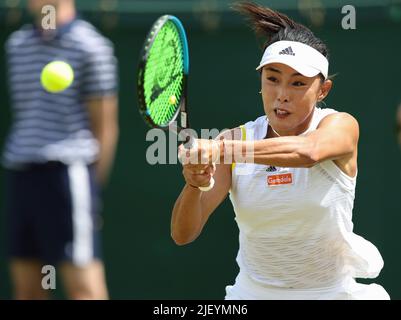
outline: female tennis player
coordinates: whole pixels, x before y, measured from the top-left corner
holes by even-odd
[[[240,270],[234,285],[226,287],[226,299],[389,299],[389,294],[378,284],[358,284],[354,278],[375,278],[384,266],[381,255],[372,243],[353,233],[352,213],[357,175],[357,146],[359,134],[358,123],[351,115],[331,109],[321,109],[316,105],[328,95],[333,83],[328,77],[328,51],[325,44],[308,29],[280,13],[251,3],[237,4],[237,10],[249,17],[255,30],[266,37],[264,52],[258,67],[261,77],[261,93],[265,114],[257,119],[230,131],[233,137],[240,135],[241,139],[219,139],[218,143],[199,139],[197,150],[191,150],[209,161],[207,165],[189,163],[182,166],[186,184],[175,204],[172,215],[172,236],[177,244],[182,245],[193,241],[201,232],[209,217],[229,193],[235,212],[240,234],[239,238],[240,244],[237,260]],[[216,179],[214,188],[208,192],[199,191],[198,186],[207,186],[212,176]],[[187,150],[180,146],[179,154],[181,158],[188,156]],[[220,161],[214,166],[216,151]]]

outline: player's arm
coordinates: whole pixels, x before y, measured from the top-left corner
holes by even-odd
[[[231,186],[231,164],[225,164],[221,163],[216,165],[215,172],[211,166],[199,165],[183,165],[183,173],[186,183],[181,193],[176,201],[172,212],[171,227],[171,235],[177,245],[183,245],[194,241],[200,234],[209,217],[222,202],[226,197]],[[201,192],[197,186],[208,186],[211,174],[214,176],[215,182],[214,188],[207,192]],[[238,135],[239,129],[234,129],[227,132],[223,135],[225,139],[229,139]],[[198,170],[205,170],[205,174],[199,174]]]
[[[304,136],[296,136],[280,137],[255,141],[227,141],[224,145],[225,153],[227,150],[239,150],[242,156],[235,160],[238,162],[245,158],[246,150],[252,150],[251,157],[247,156],[249,162],[252,158],[255,163],[269,165],[288,167],[311,167],[320,162],[330,159],[340,162],[351,158],[356,152],[359,135],[359,127],[357,121],[350,115],[346,113],[336,113],[325,117],[321,122],[316,130]],[[223,149],[220,156],[223,157]]]
[[[100,150],[96,167],[97,176],[100,183],[104,185],[107,181],[114,159],[119,132],[118,119],[118,98],[114,95],[109,95],[107,96],[88,98],[87,103],[92,131],[99,144]]]

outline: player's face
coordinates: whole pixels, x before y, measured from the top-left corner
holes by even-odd
[[[273,63],[265,66],[262,71],[261,88],[262,95],[265,112],[272,127],[281,135],[297,135],[305,131],[308,127],[313,114],[314,108],[322,92],[322,83],[321,79],[318,75],[314,77],[305,77],[289,66],[279,63]]]

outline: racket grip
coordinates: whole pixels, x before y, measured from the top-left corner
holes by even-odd
[[[210,190],[214,187],[215,181],[213,177],[212,177],[210,181],[209,186],[203,187],[198,187],[199,189],[200,190],[204,192],[206,192]]]
[[[189,136],[189,140],[186,143],[185,148],[189,149],[193,148],[196,149],[198,145],[196,139],[195,139],[191,136]],[[209,191],[214,187],[215,181],[213,177],[212,176],[209,182],[209,186],[203,187],[198,187],[202,192],[206,192]]]

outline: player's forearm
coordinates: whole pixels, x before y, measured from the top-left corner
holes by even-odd
[[[202,192],[197,188],[186,185],[175,203],[172,214],[171,227],[171,235],[177,245],[183,245],[192,242],[200,234],[202,227],[202,206],[201,202]]]
[[[310,167],[317,163],[318,159],[316,157],[316,145],[313,140],[307,137],[278,137],[280,138],[275,138],[253,141],[224,141],[224,150],[221,151],[221,161],[224,161],[224,158],[238,163],[249,162],[260,164],[287,167]]]

